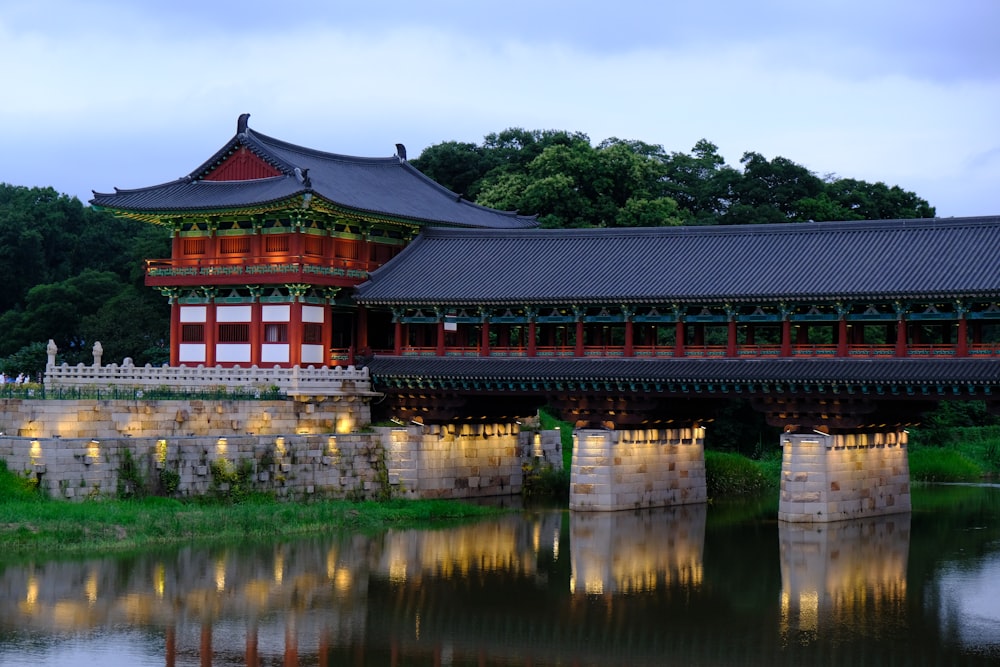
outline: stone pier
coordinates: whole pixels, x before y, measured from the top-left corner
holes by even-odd
[[[570,510],[604,511],[701,503],[707,502],[704,456],[704,429],[699,427],[678,429],[650,429],[614,431],[593,429],[581,429],[574,432],[575,443],[572,461],[570,497]]]
[[[909,512],[911,508],[908,462],[905,431],[896,432],[836,435],[786,433],[781,436],[783,452],[778,520],[791,522],[825,522]]]

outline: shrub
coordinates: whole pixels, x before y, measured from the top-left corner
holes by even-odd
[[[720,497],[757,494],[769,487],[769,482],[758,464],[744,456],[737,454],[713,451],[705,451],[706,486],[709,497]]]

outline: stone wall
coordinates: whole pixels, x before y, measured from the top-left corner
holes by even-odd
[[[10,470],[35,480],[49,496],[75,500],[127,495],[141,490],[179,498],[209,495],[224,496],[248,492],[271,493],[280,498],[301,500],[315,497],[355,499],[397,497],[420,498],[465,498],[520,494],[523,482],[522,465],[530,459],[535,435],[558,442],[558,432],[546,433],[520,432],[516,423],[455,427],[374,428],[363,432],[298,434],[292,428],[287,435],[212,434],[127,437],[121,435],[68,438],[0,437],[0,456]]]
[[[704,430],[700,428],[610,431],[583,429],[576,431],[571,474],[570,510],[602,511],[701,503],[707,500],[704,457]]]
[[[891,432],[829,436],[821,434],[782,434],[783,455],[778,519],[791,522],[825,522],[907,512],[911,510],[906,432]]]
[[[370,406],[366,399],[353,396],[328,396],[310,399],[260,400],[98,400],[90,399],[64,400],[0,399],[0,434],[30,438],[62,438],[111,439],[119,437],[163,437],[303,434],[308,433],[348,433],[370,423]]]

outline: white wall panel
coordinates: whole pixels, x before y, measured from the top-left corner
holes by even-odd
[[[216,347],[216,359],[219,362],[232,363],[249,363],[251,358],[250,348],[250,344],[218,344]]]
[[[180,306],[180,321],[184,323],[205,323],[207,320],[207,313],[206,306]]]
[[[320,306],[314,306],[304,305],[302,308],[302,318],[303,322],[314,323],[318,323],[322,324],[324,321],[325,308]]]
[[[267,363],[269,364],[278,363],[288,363],[290,359],[290,346],[286,344],[264,344],[261,349],[261,364]]]
[[[186,364],[197,363],[195,364],[205,363],[206,359],[206,348],[205,344],[197,344],[183,343],[179,345],[179,363]]]
[[[313,365],[324,365],[325,363],[322,345],[302,345],[302,365],[312,364]]]
[[[262,305],[262,322],[290,322],[290,305]]]
[[[252,315],[252,309],[250,305],[240,306],[218,306],[216,309],[216,322],[223,323],[250,322]]]

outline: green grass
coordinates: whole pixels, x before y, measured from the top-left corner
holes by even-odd
[[[951,448],[929,447],[912,448],[908,454],[911,480],[927,482],[963,482],[978,481],[982,479],[984,471],[982,466],[960,451]]]
[[[306,503],[279,502],[269,497],[256,496],[239,503],[186,502],[158,497],[127,501],[113,500],[73,502],[43,498],[22,478],[0,467],[0,560],[42,554],[49,556],[127,551],[154,546],[197,541],[219,540],[270,539],[340,531],[375,532],[392,527],[428,526],[494,514],[504,511],[496,508],[443,500],[395,500],[382,502],[321,501]]]

